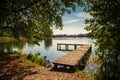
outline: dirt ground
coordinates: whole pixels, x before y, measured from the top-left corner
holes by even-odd
[[[19,57],[15,57],[17,58],[12,58],[8,61],[4,60],[5,61],[0,61],[0,80],[87,80],[87,79],[82,79],[82,75],[81,77],[77,72],[65,72],[64,70],[62,71],[57,70],[53,69],[49,69],[41,66],[38,67],[30,66],[25,65],[22,60],[19,59]],[[89,78],[88,80],[91,80]]]

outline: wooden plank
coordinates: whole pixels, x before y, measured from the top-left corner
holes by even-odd
[[[77,45],[81,46],[85,44],[73,44],[61,43],[56,44],[59,45]]]
[[[65,65],[70,66],[75,66],[80,60],[88,51],[91,47],[91,45],[85,45],[87,44],[83,45],[79,48],[78,48],[75,50],[71,52],[70,52],[67,54],[61,57],[56,60],[53,61],[53,64],[58,65],[63,65],[67,66]]]
[[[78,53],[70,53],[54,61],[54,63],[66,65],[74,66],[79,60],[83,55],[84,54],[79,54],[78,56]]]

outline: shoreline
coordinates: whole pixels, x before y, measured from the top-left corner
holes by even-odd
[[[35,66],[37,67],[30,65],[32,66],[27,65],[24,59],[23,59],[19,56],[10,56],[9,59],[8,57],[6,61],[5,59],[2,61],[0,61],[0,65],[3,65],[1,66],[0,66],[1,70],[0,71],[0,79],[5,80],[19,80],[17,79],[24,80],[29,80],[33,79],[34,80],[34,79],[39,80],[49,80],[47,79],[52,80],[89,80],[87,79],[91,80],[95,80],[94,77],[90,76],[89,74],[82,71],[77,71],[73,73],[68,73],[63,71],[49,70],[49,69],[42,66]]]

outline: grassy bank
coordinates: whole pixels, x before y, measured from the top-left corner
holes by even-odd
[[[31,54],[33,53],[28,54],[24,54],[17,52],[15,53],[10,54],[6,53],[0,53],[0,61],[10,61],[15,58],[17,58],[23,62],[21,63],[23,63],[27,66],[39,66],[44,64],[44,60],[43,57],[42,57],[38,54]]]
[[[17,39],[13,37],[0,37],[0,42],[9,42],[18,40],[25,41],[27,40],[23,37],[20,37]]]

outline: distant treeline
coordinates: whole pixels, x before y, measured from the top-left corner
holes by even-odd
[[[89,33],[85,34],[72,35],[62,34],[57,35],[53,35],[53,37],[93,37],[93,35]]]

